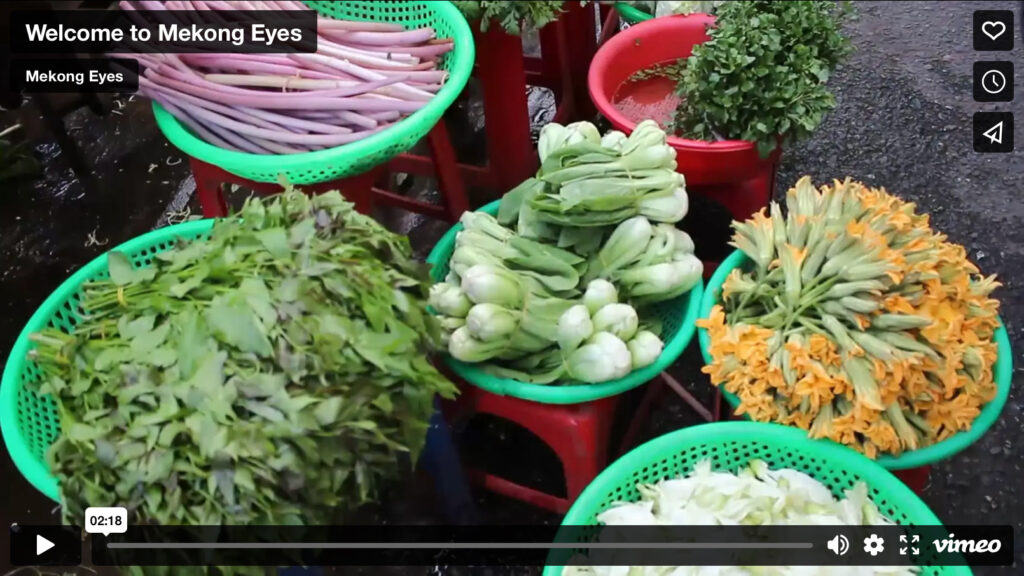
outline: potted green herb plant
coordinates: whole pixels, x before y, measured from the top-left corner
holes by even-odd
[[[600,111],[618,128],[628,132],[641,118],[629,118],[612,102],[632,78],[683,60],[682,66],[671,66],[680,102],[670,122],[677,136],[668,140],[677,151],[678,170],[687,176],[689,184],[723,184],[747,180],[771,169],[780,151],[780,145],[807,137],[836,103],[825,82],[850,47],[840,31],[841,5],[830,1],[775,2],[765,1],[729,1],[716,7],[716,16],[694,14],[653,19],[639,23],[610,40],[595,56],[589,79],[591,95]]]

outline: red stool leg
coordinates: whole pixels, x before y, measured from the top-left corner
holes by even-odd
[[[490,26],[488,32],[477,33],[477,69],[482,88],[489,167],[497,191],[503,193],[528,178],[536,167],[536,161],[530,136],[530,124],[525,89],[526,77],[521,38],[506,33],[498,26]]]
[[[190,157],[190,162],[196,186],[198,196],[204,217],[209,218],[223,217],[227,215],[228,211],[222,188],[224,181],[221,175],[222,170],[205,162]]]
[[[597,47],[596,19],[593,4],[582,5],[578,2],[567,2],[565,6],[565,12],[559,16],[559,23],[563,25],[568,47],[569,77],[571,81],[573,96],[573,107],[577,116],[584,118],[592,117],[596,111],[589,97],[587,82],[589,66]]]
[[[576,406],[566,408],[573,413],[569,417],[570,426],[564,426],[564,416],[553,419],[547,423],[552,425],[544,428],[544,438],[559,456],[562,462],[566,484],[567,500],[572,503],[608,463],[607,450],[611,425],[620,397],[614,396]],[[558,420],[563,421],[560,426]]]
[[[920,467],[902,470],[893,471],[893,474],[899,478],[918,495],[922,495],[924,490],[927,486],[930,473],[931,466],[927,465]]]
[[[598,40],[598,46],[602,45],[618,32],[619,24],[619,18],[618,11],[611,6],[605,5],[600,5],[602,24],[600,36]]]
[[[442,119],[434,127],[427,136],[434,162],[437,181],[450,221],[457,222],[463,213],[469,210],[469,203],[460,173],[455,154],[446,125]]]

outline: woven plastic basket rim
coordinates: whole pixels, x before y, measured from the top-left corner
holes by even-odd
[[[36,458],[31,452],[19,426],[18,407],[18,396],[22,388],[21,377],[27,362],[27,354],[30,348],[29,335],[45,327],[63,304],[73,297],[83,283],[107,269],[107,252],[104,252],[79,269],[58,286],[34,312],[20,333],[12,348],[0,382],[0,430],[12,461],[29,483],[52,500],[59,502],[59,491],[56,477],[52,475],[45,462]],[[111,249],[132,255],[154,245],[180,237],[190,237],[204,233],[212,227],[214,219],[203,219],[174,225],[151,231],[127,241]]]
[[[471,30],[463,15],[451,2],[446,1],[416,2],[440,13],[443,18],[451,21],[456,29],[453,38],[457,48],[452,51],[453,59],[448,79],[436,95],[424,107],[382,131],[360,140],[332,148],[293,154],[255,154],[222,149],[198,138],[154,100],[152,106],[157,125],[168,140],[183,152],[198,159],[232,172],[241,167],[257,165],[264,171],[286,172],[305,169],[310,166],[345,158],[359,158],[376,152],[419,131],[424,123],[434,124],[462,91],[470,78],[475,57],[475,47]],[[412,1],[394,0],[408,4]]]
[[[625,2],[616,2],[614,6],[621,18],[630,24],[634,24],[655,18],[654,16]]]
[[[617,460],[600,473],[583,491],[573,504],[563,519],[562,526],[578,526],[587,524],[586,520],[597,511],[605,497],[635,472],[663,459],[665,454],[683,452],[690,447],[704,445],[709,439],[745,441],[755,438],[759,441],[784,446],[792,450],[821,457],[833,462],[842,462],[844,469],[859,476],[872,488],[885,495],[887,500],[900,502],[900,509],[918,525],[942,525],[941,521],[921,499],[901,481],[876,463],[853,450],[830,441],[808,439],[799,429],[776,424],[749,422],[718,422],[693,426],[663,435],[639,446]],[[963,566],[939,568],[940,573],[946,575],[969,576],[972,570]],[[546,566],[542,576],[561,576],[562,567]]]
[[[702,279],[690,292],[686,300],[687,309],[681,326],[672,339],[665,343],[662,353],[654,363],[617,380],[595,384],[543,385],[522,382],[514,379],[500,378],[486,373],[474,365],[458,361],[447,354],[443,356],[445,363],[461,378],[478,387],[493,393],[548,404],[572,404],[586,402],[620,394],[644,384],[672,365],[685,350],[695,334],[697,315],[704,288]],[[463,227],[460,222],[446,232],[432,250],[426,261],[435,268],[445,264],[454,250],[455,237]],[[497,215],[500,199],[481,207],[478,211]]]
[[[1004,324],[1000,318],[1000,325],[993,336],[998,346],[994,374],[998,392],[995,398],[983,407],[970,429],[956,434],[940,442],[920,449],[904,452],[899,456],[881,455],[875,461],[888,470],[903,470],[927,465],[948,458],[965,449],[984,435],[987,430],[997,421],[1007,401],[1012,383],[1013,361],[1009,338]],[[744,253],[737,250],[724,260],[710,279],[700,306],[700,319],[708,318],[714,305],[718,303],[721,287],[732,270],[742,265],[747,259]],[[706,364],[713,362],[709,353],[709,336],[706,329],[698,328],[698,339],[702,355]],[[739,404],[739,398],[721,389],[722,394],[734,409]]]

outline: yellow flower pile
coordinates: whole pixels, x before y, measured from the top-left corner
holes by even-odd
[[[914,204],[850,180],[817,190],[807,176],[786,194],[787,215],[776,203],[744,223],[734,223],[733,245],[743,251],[751,262],[747,270],[734,270],[723,286],[722,302],[698,325],[709,330],[711,363],[703,369],[713,382],[741,399],[737,412],[756,419],[806,428],[813,438],[828,438],[852,447],[873,458],[882,453],[895,455],[931,444],[970,427],[982,406],[996,396],[992,370],[997,355],[993,335],[998,325],[998,302],[988,296],[999,285],[993,277],[982,277],[963,249],[929,227],[928,215],[916,214]]]

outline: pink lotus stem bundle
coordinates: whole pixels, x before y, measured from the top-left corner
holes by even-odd
[[[205,53],[146,53],[143,46],[128,44],[130,53],[111,55],[136,59],[140,66],[139,93],[157,102],[199,138],[219,148],[254,154],[294,154],[347,144],[374,134],[422,108],[441,90],[448,73],[437,66],[440,59],[454,48],[451,39],[437,38],[434,28],[407,29],[395,23],[338,20],[317,16],[317,53],[261,54]],[[136,24],[152,19],[165,23],[222,25],[254,21],[244,10],[280,11],[282,23],[300,17],[296,12],[310,10],[303,3],[292,0],[168,0],[123,0],[118,4]],[[143,11],[155,12],[147,18]]]

